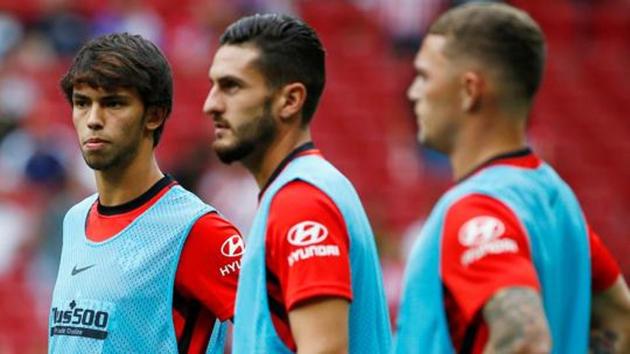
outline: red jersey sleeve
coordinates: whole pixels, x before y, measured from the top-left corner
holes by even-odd
[[[604,291],[614,284],[617,278],[621,273],[620,269],[612,255],[602,242],[600,238],[590,227],[588,227],[589,237],[589,241],[591,256],[592,291],[597,292]]]
[[[531,259],[528,242],[524,229],[512,211],[501,202],[488,196],[473,194],[462,198],[451,206],[446,215],[443,229],[442,246],[441,273],[446,290],[445,304],[454,342],[460,345],[469,326],[487,301],[501,288],[513,286],[523,286],[540,290],[538,277]]]
[[[236,291],[240,266],[240,258],[244,251],[244,244],[239,231],[229,222],[217,213],[208,213],[200,218],[192,228],[184,246],[177,271],[175,280],[176,288],[182,295],[196,299],[206,308],[220,319],[224,321],[233,317]]]
[[[349,239],[344,219],[333,201],[319,189],[303,181],[295,181],[286,185],[275,195],[270,207],[266,238],[267,267],[279,280],[285,307],[288,312],[297,304],[311,298],[325,296],[341,297],[351,300],[352,296],[349,257]]]

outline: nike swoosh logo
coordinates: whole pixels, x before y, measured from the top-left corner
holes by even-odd
[[[84,271],[89,269],[95,266],[97,264],[93,264],[82,268],[77,268],[76,264],[72,269],[71,274],[73,276]]]

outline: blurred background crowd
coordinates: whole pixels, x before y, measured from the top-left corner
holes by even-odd
[[[246,233],[257,204],[257,185],[241,165],[222,166],[211,152],[212,125],[200,110],[209,87],[207,73],[219,37],[227,25],[242,15],[258,12],[284,12],[302,17],[318,31],[327,49],[327,86],[313,126],[316,144],[355,184],[366,207],[377,236],[391,310],[395,314],[406,250],[437,198],[452,184],[447,160],[434,152],[418,147],[415,138],[416,125],[405,92],[413,76],[412,61],[426,27],[437,14],[464,1],[429,0],[0,0],[0,353],[45,353],[48,308],[60,251],[62,218],[68,207],[95,191],[92,172],[82,162],[71,121],[70,108],[57,85],[78,48],[88,39],[101,34],[123,31],[141,34],[161,46],[173,67],[175,83],[174,110],[157,151],[163,170],[216,207]],[[630,118],[630,0],[513,0],[513,4],[527,10],[542,25],[550,45],[545,78],[530,122],[530,144],[541,156],[555,166],[577,193],[591,224],[618,259],[626,276],[630,274]]]

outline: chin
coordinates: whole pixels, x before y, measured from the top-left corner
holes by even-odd
[[[217,155],[220,161],[225,164],[231,164],[232,162],[239,161],[247,157],[252,151],[249,145],[235,145],[229,146],[217,144],[213,144],[213,149]]]
[[[124,154],[118,153],[119,154],[110,153],[106,154],[104,153],[100,154],[96,153],[90,154],[83,154],[84,160],[88,166],[92,169],[96,171],[121,170],[125,168],[130,164],[133,159],[135,155],[135,151],[128,151]]]
[[[239,159],[235,157],[228,153],[227,153],[224,151],[215,150],[215,154],[216,153],[219,160],[224,164],[225,164],[229,165],[238,160]]]
[[[426,148],[428,148],[442,153],[442,149],[439,148],[439,144],[437,144],[433,141],[427,137],[422,135],[418,137],[418,138],[420,145]]]
[[[427,138],[426,134],[423,134],[422,132],[418,134],[417,139],[420,144],[425,147],[432,147],[432,143],[431,143],[430,139]]]
[[[95,159],[90,159],[84,158],[84,159],[86,163],[92,170],[99,171],[107,170],[111,166],[111,162]]]
[[[220,144],[217,140],[212,144],[212,148],[215,153],[221,162],[228,164],[229,164],[236,160],[233,157],[231,152],[233,148],[224,144]]]
[[[216,139],[212,142],[211,146],[214,151],[215,149],[215,151],[224,149],[229,148],[229,144],[228,144],[221,139]]]

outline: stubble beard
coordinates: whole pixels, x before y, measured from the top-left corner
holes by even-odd
[[[138,153],[142,137],[141,127],[144,127],[145,117],[143,116],[141,120],[141,125],[137,128],[141,131],[133,132],[128,136],[130,139],[116,145],[112,143],[109,147],[112,151],[94,152],[87,152],[82,149],[82,156],[87,165],[93,170],[103,172],[117,170],[121,170],[128,166]]]
[[[227,164],[245,159],[254,155],[262,155],[266,150],[274,139],[276,135],[276,124],[271,113],[271,99],[264,101],[264,107],[262,115],[232,130],[232,132],[237,139],[235,143],[228,146],[218,146],[214,143],[213,147],[220,161]]]
[[[136,143],[124,149],[113,152],[107,156],[90,156],[93,155],[84,152],[83,155],[84,160],[90,168],[96,171],[107,171],[117,169],[121,169],[129,165],[138,152],[139,144]]]

